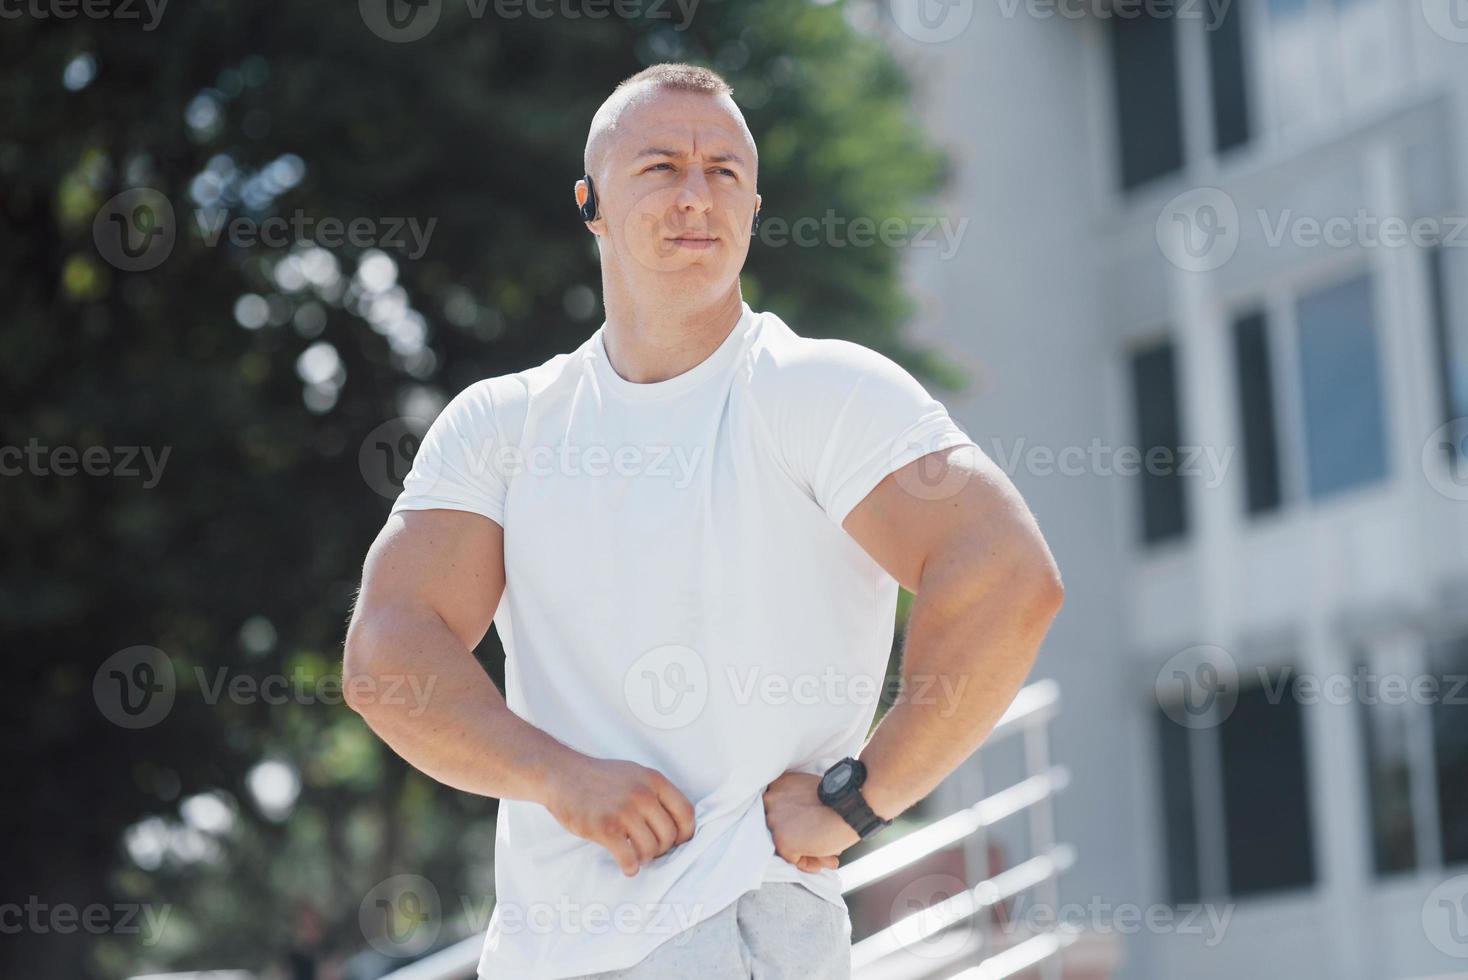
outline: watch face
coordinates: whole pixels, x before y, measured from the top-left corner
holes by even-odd
[[[822,777],[822,790],[829,795],[840,793],[850,782],[853,774],[851,764],[842,762],[831,769]]]

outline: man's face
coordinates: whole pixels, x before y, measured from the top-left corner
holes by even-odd
[[[593,228],[604,235],[603,255],[637,286],[657,290],[678,290],[684,300],[711,300],[734,285],[747,255],[753,215],[757,206],[755,149],[736,109],[728,99],[699,93],[652,89],[623,111],[615,128],[610,131],[595,179],[600,215]]]

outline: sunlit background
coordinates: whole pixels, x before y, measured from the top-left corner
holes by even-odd
[[[397,759],[341,701],[340,646],[361,563],[429,421],[465,385],[569,351],[602,322],[596,252],[570,197],[590,116],[617,81],[656,61],[693,60],[726,75],[760,145],[762,226],[743,278],[744,297],[808,335],[844,337],[884,351],[920,377],[1030,500],[1065,575],[1068,599],[1006,728],[929,799],[845,859],[904,853],[901,869],[850,894],[859,977],[1419,978],[1468,975],[1468,46],[1468,0],[624,0],[362,0],[357,4],[20,0],[0,3],[0,392],[0,500],[5,540],[0,608],[13,684],[0,851],[0,972],[8,977],[127,978],[210,970],[223,980],[467,979],[493,905],[494,802],[442,788]],[[965,832],[925,852],[909,835],[946,818]],[[504,656],[493,633],[477,654],[500,683]]]

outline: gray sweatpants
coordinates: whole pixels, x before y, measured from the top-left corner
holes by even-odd
[[[847,913],[800,884],[789,882],[768,882],[667,941],[630,968],[590,974],[572,980],[770,980],[849,980],[851,973],[851,923]]]

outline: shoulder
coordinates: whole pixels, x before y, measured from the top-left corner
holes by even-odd
[[[470,384],[453,397],[440,417],[458,426],[491,427],[502,433],[516,433],[521,429],[533,401],[555,390],[562,379],[573,373],[573,366],[577,359],[578,352],[557,354],[539,365],[516,372],[485,378]]]
[[[873,349],[848,340],[804,337],[797,334],[776,315],[764,312],[767,322],[751,352],[749,384],[762,405],[774,409],[786,401],[807,405],[816,410],[837,411],[842,407],[840,403],[858,391],[875,394],[884,391],[926,398],[927,392],[910,373],[891,358]]]

